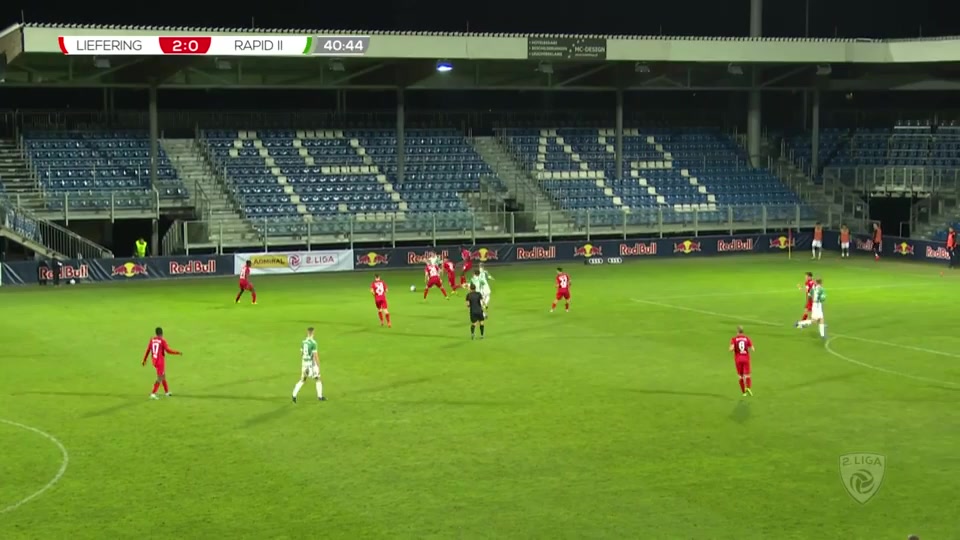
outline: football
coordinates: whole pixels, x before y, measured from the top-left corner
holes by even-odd
[[[69,284],[71,285],[73,285],[77,282],[73,279],[70,279]]]
[[[415,292],[416,290],[416,286],[411,284],[410,289],[411,292]]]

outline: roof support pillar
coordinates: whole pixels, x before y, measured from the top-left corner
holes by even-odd
[[[397,182],[402,183],[405,177],[405,94],[403,88],[398,88],[397,95],[396,127],[397,151]]]
[[[616,89],[616,96],[615,125],[615,179],[618,180],[622,179],[624,175],[623,157],[623,141],[624,137],[623,128],[623,101],[624,97],[622,89]]]
[[[149,169],[150,187],[155,188],[157,184],[159,153],[159,133],[158,120],[157,97],[157,85],[151,84],[148,90],[149,151]]]
[[[760,72],[758,67],[754,66],[751,69],[751,89],[748,96],[747,127],[747,148],[751,167],[758,167],[762,166],[761,151],[762,122],[761,113]],[[750,37],[762,37],[762,20],[763,0],[750,0]]]
[[[813,95],[811,114],[811,167],[810,174],[812,178],[817,178],[819,171],[819,148],[820,126],[820,92],[818,88],[812,91]]]

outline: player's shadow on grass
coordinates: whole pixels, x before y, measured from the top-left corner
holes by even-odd
[[[27,391],[13,394],[14,395],[34,395],[47,396],[70,397],[85,397],[83,398],[95,397],[121,399],[123,401],[115,405],[101,409],[91,411],[82,415],[83,418],[92,418],[109,415],[124,409],[144,403],[147,401],[141,394],[127,394],[129,395],[90,392],[38,391]]]
[[[854,378],[864,375],[862,371],[853,371],[846,373],[842,373],[825,377],[812,379],[780,388],[781,393],[792,391],[814,386],[819,386],[825,383],[836,382]]]
[[[429,382],[435,379],[437,377],[419,377],[421,378],[408,379],[396,381],[390,383],[353,390],[346,393],[343,395],[347,396],[377,393],[388,390],[392,390],[403,387],[421,384]]]
[[[209,390],[221,389],[245,384],[256,383],[262,383],[286,377],[286,375],[278,374],[252,379],[244,379],[231,381],[209,386],[206,388]]]
[[[735,406],[730,415],[731,420],[740,424],[745,424],[751,417],[751,405],[749,401],[745,400],[740,400]]]
[[[288,414],[296,408],[296,405],[286,403],[282,406],[277,408],[256,416],[250,418],[242,425],[246,428],[250,428],[273,421]]]
[[[644,389],[636,388],[624,389],[631,392],[649,395],[680,396],[697,397],[704,397],[724,400],[725,401],[730,401],[732,397],[714,393],[692,392],[661,390]]]

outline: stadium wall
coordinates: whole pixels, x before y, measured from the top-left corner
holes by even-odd
[[[426,246],[409,248],[281,252],[167,257],[65,260],[61,280],[84,282],[130,281],[236,275],[247,260],[251,261],[255,274],[294,274],[421,267],[429,254],[448,255],[455,260],[460,259],[458,250]],[[551,262],[589,264],[617,264],[629,261],[661,257],[697,258],[703,256],[785,253],[790,246],[805,256],[810,247],[812,236],[808,233],[798,233],[790,238],[783,234],[738,235],[625,240],[574,241],[485,244],[471,246],[474,260],[493,264],[504,263]],[[898,259],[931,262],[946,262],[950,257],[942,243],[888,237],[881,248],[884,255]],[[38,284],[41,274],[35,261],[3,263],[0,267],[0,285]],[[854,235],[853,252],[870,253],[874,249],[870,237]],[[836,251],[840,248],[838,232],[825,232],[824,246],[827,251]],[[44,270],[47,280],[52,277],[49,270]]]

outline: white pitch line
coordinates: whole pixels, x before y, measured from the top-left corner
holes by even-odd
[[[698,298],[709,297],[732,297],[769,295],[797,293],[797,288],[792,289],[760,290],[754,291],[730,292],[657,296],[655,300],[668,300]],[[869,290],[890,289],[895,288],[900,289],[914,287],[927,287],[934,283],[918,283],[902,285],[893,284],[866,286],[836,287],[832,287],[830,291],[846,291]]]
[[[832,355],[849,363],[880,372],[906,378],[933,385],[945,385],[956,388],[960,388],[960,385],[952,382],[932,379],[900,372],[872,365],[853,359],[835,351],[830,344],[839,337],[850,337],[848,336],[836,336],[828,339],[825,344],[825,350]]]
[[[767,326],[778,327],[785,327],[786,325],[782,323],[777,323],[727,314],[670,304],[648,300],[632,299],[636,303],[651,305],[671,309],[695,313],[737,321],[745,322]],[[958,354],[884,341],[843,334],[834,334],[834,337],[840,337],[858,341],[930,354],[954,358],[960,358]]]
[[[61,453],[61,465],[59,469],[52,479],[44,486],[36,492],[5,508],[0,509],[0,514],[10,512],[39,497],[58,483],[64,475],[68,467],[69,461],[69,455],[64,445],[55,437],[41,430],[27,425],[0,418],[0,423],[2,423],[16,427],[35,433],[47,439],[57,446]]]

